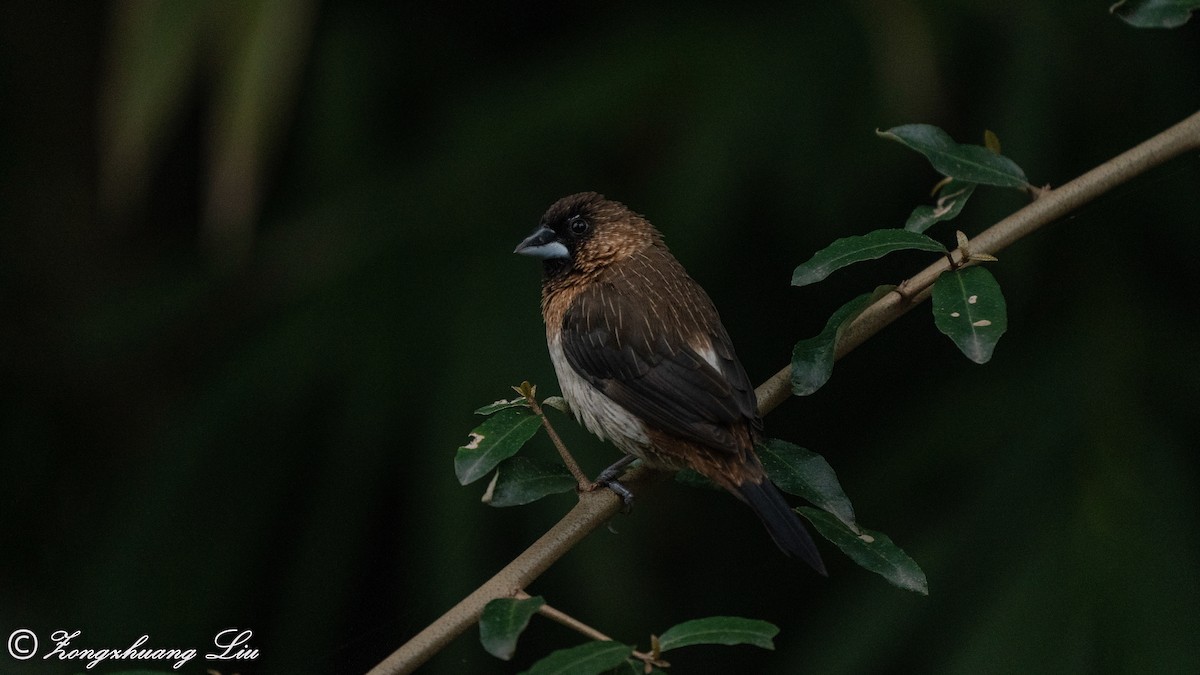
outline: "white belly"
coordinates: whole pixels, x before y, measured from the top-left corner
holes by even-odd
[[[556,336],[549,341],[549,351],[563,395],[577,419],[591,432],[604,440],[609,440],[624,452],[644,458],[646,448],[650,447],[650,442],[640,421],[630,413],[599,391],[574,371],[568,362],[561,346],[560,338]]]

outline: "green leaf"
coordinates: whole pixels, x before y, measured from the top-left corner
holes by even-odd
[[[794,394],[804,396],[812,394],[827,382],[831,376],[834,365],[837,341],[843,329],[866,308],[877,293],[867,293],[859,296],[846,303],[832,314],[822,331],[817,336],[797,342],[793,349],[791,375],[792,390]]]
[[[922,234],[898,229],[880,229],[866,234],[838,239],[812,256],[809,260],[796,267],[793,274],[792,285],[803,286],[821,281],[838,269],[858,262],[875,259],[896,251],[912,249],[945,253],[946,249],[942,244]]]
[[[1200,0],[1135,0],[1131,2],[1121,0],[1110,7],[1109,11],[1131,25],[1141,28],[1176,28],[1185,24],[1190,18],[1192,12],[1200,8]]]
[[[476,409],[473,413],[481,415],[491,415],[505,409],[521,407],[528,408],[528,403],[526,399],[522,397],[518,397],[511,400],[506,400],[502,399]]]
[[[910,231],[920,233],[924,232],[935,223],[950,220],[957,217],[974,191],[976,184],[955,179],[940,189],[936,206],[922,205],[915,208],[905,224],[904,229]]]
[[[596,641],[570,648],[556,651],[535,663],[524,675],[591,675],[601,673],[619,666],[633,653],[633,647],[612,641]]]
[[[735,617],[718,616],[683,622],[665,631],[659,638],[660,651],[664,652],[674,649],[699,644],[716,644],[727,645],[748,644],[767,649],[774,649],[773,638],[780,632],[778,627],[765,621]]]
[[[561,462],[548,462],[520,456],[514,456],[500,464],[495,475],[483,497],[482,502],[494,507],[505,507],[527,504],[552,494],[557,494],[577,488],[576,480]]]
[[[822,510],[810,507],[798,507],[797,511],[812,523],[819,533],[840,548],[847,556],[866,569],[882,576],[892,584],[928,596],[928,586],[926,576],[916,562],[882,533],[861,527],[859,532],[851,531],[834,516]]]
[[[756,452],[770,479],[784,492],[802,497],[811,503],[832,514],[852,530],[858,530],[852,505],[842,489],[834,471],[825,459],[818,454],[801,447],[779,439],[768,439],[756,446]]]
[[[945,175],[962,181],[1022,189],[1028,185],[1028,181],[1022,169],[1009,158],[996,154],[984,146],[957,143],[945,132],[936,126],[921,124],[912,124],[894,127],[886,131],[875,131],[880,137],[897,141],[925,155],[937,171]]]
[[[511,659],[515,652],[518,639],[527,626],[531,617],[544,605],[544,599],[538,596],[523,599],[507,598],[494,599],[486,604],[481,614],[479,622],[481,644],[489,654],[506,661]]]
[[[980,364],[986,363],[991,357],[996,344],[1007,328],[1006,304],[998,284],[990,272],[982,267],[974,266],[944,273],[935,281],[932,291],[932,310],[937,328],[952,339],[962,352],[971,360]]]
[[[515,454],[536,432],[540,425],[540,419],[526,408],[508,408],[495,414],[472,432],[470,442],[465,446],[459,447],[454,461],[456,475],[461,485],[466,485],[486,475],[501,462]]]

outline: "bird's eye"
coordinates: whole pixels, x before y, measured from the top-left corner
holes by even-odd
[[[575,217],[569,221],[568,226],[573,235],[583,235],[589,230],[590,226],[588,221],[581,217]]]

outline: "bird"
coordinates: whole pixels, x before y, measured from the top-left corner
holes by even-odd
[[[542,259],[541,305],[550,356],[564,398],[580,424],[602,440],[608,440],[626,455],[597,481],[608,483],[625,464],[637,457],[650,467],[673,471],[690,468],[737,497],[756,513],[779,548],[826,576],[825,567],[812,537],[765,472],[753,448],[763,432],[755,392],[711,299],[668,249],[660,232],[642,215],[595,192],[582,192],[561,198],[549,207],[532,233],[513,252]]]

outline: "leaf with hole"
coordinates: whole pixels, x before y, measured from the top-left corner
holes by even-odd
[[[946,249],[942,244],[922,234],[894,228],[876,230],[863,235],[852,236],[838,239],[816,253],[807,261],[796,267],[793,274],[792,285],[801,286],[812,284],[827,278],[831,273],[843,267],[859,262],[880,258],[890,253],[902,250],[919,250],[945,253]]]
[[[522,599],[510,598],[498,598],[487,603],[482,611],[479,622],[481,643],[486,651],[496,657],[508,661],[514,655],[518,639],[527,626],[531,617],[545,604],[542,597],[536,596]]]
[[[885,131],[875,131],[880,137],[898,142],[924,155],[939,173],[963,181],[1004,187],[1024,189],[1029,183],[1022,169],[1009,158],[996,154],[984,146],[956,143],[946,132],[935,126],[923,124],[911,124],[894,127]]]
[[[898,587],[928,596],[928,583],[924,573],[914,560],[882,533],[864,528],[857,532],[850,530],[843,523],[830,513],[813,507],[800,507],[796,510],[813,524],[818,533],[834,544],[856,563],[868,570],[878,574]]]
[[[511,400],[506,400],[502,399],[476,409],[473,413],[488,416],[505,409],[522,407],[529,408],[527,400],[522,397],[518,397]]]
[[[459,447],[454,461],[456,475],[461,485],[466,485],[486,475],[501,462],[515,454],[537,431],[541,423],[540,418],[527,408],[516,407],[502,410],[493,415],[471,433],[467,445]]]
[[[1007,328],[1006,304],[999,286],[992,274],[983,267],[975,266],[942,273],[935,282],[932,291],[932,309],[936,327],[951,339],[968,358],[981,365],[991,359],[996,344]]]
[[[527,504],[547,496],[574,490],[577,486],[577,482],[566,467],[560,462],[549,462],[515,455],[500,464],[482,500],[486,504],[495,507],[505,507]]]

